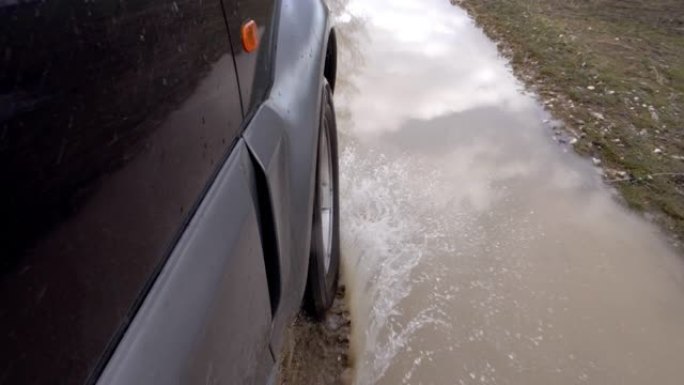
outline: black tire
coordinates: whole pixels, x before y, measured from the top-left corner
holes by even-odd
[[[336,291],[339,274],[340,254],[339,213],[339,191],[338,152],[336,122],[331,90],[327,82],[325,82],[322,98],[322,107],[318,143],[314,205],[312,223],[310,256],[305,303],[305,308],[310,315],[318,319],[323,318],[326,312],[332,305]],[[329,238],[330,252],[329,264],[326,272],[326,250],[322,228],[322,193],[319,188],[321,175],[320,158],[322,141],[326,141],[321,137],[327,137],[329,144],[330,171],[332,182],[332,213],[332,233]]]

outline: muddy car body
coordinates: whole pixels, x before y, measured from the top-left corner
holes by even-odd
[[[335,83],[336,45],[326,6],[319,0],[89,1],[75,3],[61,0],[52,2],[1,1],[0,7],[0,164],[2,221],[0,383],[123,384],[274,383],[284,330],[299,309],[306,290],[315,313],[329,304],[328,289],[336,281],[338,237],[336,182],[324,197],[319,179],[321,146],[327,145],[329,179],[337,182],[336,141],[331,95]],[[245,52],[242,27],[250,19],[258,25],[258,50]],[[326,235],[318,234],[321,215],[330,215]],[[320,260],[322,244],[329,259]],[[326,198],[328,212],[320,210]]]

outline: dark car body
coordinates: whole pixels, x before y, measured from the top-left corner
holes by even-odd
[[[300,307],[306,283],[311,233],[317,142],[325,83],[335,83],[336,47],[327,9],[321,0],[128,0],[42,1],[0,0],[0,274],[0,384],[240,384],[273,382],[284,330]],[[249,19],[259,25],[260,43],[257,52],[246,53],[241,44],[240,27]]]

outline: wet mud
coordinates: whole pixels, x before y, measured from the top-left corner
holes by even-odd
[[[304,312],[300,313],[288,329],[284,349],[281,355],[279,384],[284,385],[351,385],[352,381],[351,360],[349,356],[349,341],[351,322],[345,299],[345,288],[343,284],[339,286],[333,306],[323,320],[313,320]]]

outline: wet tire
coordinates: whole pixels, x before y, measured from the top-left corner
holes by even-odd
[[[305,300],[305,308],[310,315],[319,319],[323,317],[332,304],[335,295],[339,273],[340,255],[339,217],[338,156],[336,122],[331,90],[326,81],[322,98],[322,109],[318,142],[314,206],[312,224],[310,256],[307,285]]]

